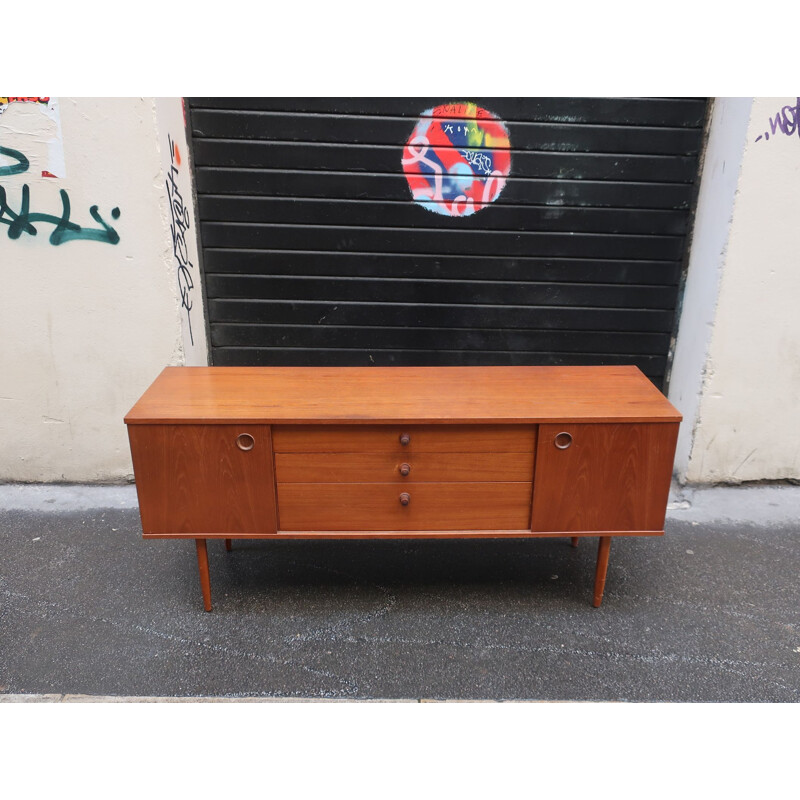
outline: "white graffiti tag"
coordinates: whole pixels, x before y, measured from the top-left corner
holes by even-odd
[[[481,171],[486,175],[490,175],[492,172],[492,160],[485,154],[480,152],[468,150],[463,150],[461,153],[465,160],[477,169]]]

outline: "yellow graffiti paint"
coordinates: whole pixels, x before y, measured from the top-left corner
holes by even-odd
[[[494,137],[487,133],[485,137],[485,146],[489,148],[509,148],[510,142],[507,136],[498,137]]]
[[[484,146],[485,133],[477,126],[467,126],[467,139],[469,147],[476,148]]]

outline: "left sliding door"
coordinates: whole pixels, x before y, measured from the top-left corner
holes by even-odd
[[[166,424],[162,425],[129,425],[128,428],[144,535],[182,535],[200,537],[207,535],[269,534],[276,532],[276,518],[271,431],[267,425],[193,424]]]

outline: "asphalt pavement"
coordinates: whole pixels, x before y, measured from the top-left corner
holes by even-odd
[[[603,606],[591,607],[596,540],[586,539],[574,550],[567,539],[442,541],[236,541],[228,554],[221,540],[208,542],[214,612],[203,612],[193,541],[142,540],[134,487],[0,485],[0,701],[195,700],[492,700],[678,702],[798,702],[800,694],[800,486],[674,488],[664,538],[614,538]]]

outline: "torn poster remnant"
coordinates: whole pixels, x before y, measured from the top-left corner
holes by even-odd
[[[0,97],[0,116],[12,105],[19,104],[27,108],[37,108],[43,116],[43,121],[49,122],[48,130],[53,134],[43,141],[47,149],[45,162],[40,165],[41,176],[48,178],[66,178],[66,172],[63,148],[63,142],[59,108],[57,98],[49,97]],[[34,131],[21,130],[16,133],[34,133]]]

